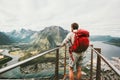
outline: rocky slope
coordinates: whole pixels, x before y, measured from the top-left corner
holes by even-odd
[[[47,27],[41,31],[39,33],[36,37],[31,43],[32,45],[33,43],[33,47],[30,49],[34,49],[37,48],[42,50],[46,50],[56,47],[57,44],[61,43],[66,36],[68,32],[69,31],[67,31],[62,28],[58,26],[49,26],[51,27]]]

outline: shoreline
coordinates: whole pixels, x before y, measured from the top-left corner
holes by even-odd
[[[115,46],[120,47],[120,44],[109,42],[103,42],[103,43]]]
[[[5,50],[4,49],[0,49],[0,56],[1,54],[2,58],[0,58],[0,69],[3,65],[4,67],[4,64],[6,64],[13,59],[13,58],[7,55],[3,54]]]

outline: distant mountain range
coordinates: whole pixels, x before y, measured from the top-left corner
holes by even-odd
[[[107,43],[113,45],[119,46],[120,48],[120,38],[115,37],[111,39],[108,41],[104,43]]]
[[[14,30],[11,32],[7,32],[6,35],[10,37],[14,42],[19,42],[28,43],[32,41],[33,39],[33,37],[30,37],[36,33],[36,31],[29,30],[23,29],[22,29],[19,31]]]
[[[105,41],[103,42],[108,41],[114,38],[115,37],[112,37],[108,35],[91,35],[90,38],[91,41]]]
[[[94,36],[91,36],[90,39],[92,41],[101,41],[105,43],[113,45],[118,46],[120,47],[120,37],[113,37],[106,35],[102,36],[98,35]]]
[[[10,32],[4,33],[6,32],[0,32],[0,44],[4,44],[17,43],[29,43],[33,45],[35,47],[44,48],[39,45],[45,46],[50,48],[51,47],[55,47],[57,43],[58,44],[61,43],[65,37],[68,33],[70,31],[65,30],[59,26],[49,26],[51,27],[47,27],[40,31],[34,31],[30,30],[22,29],[19,31],[14,30]],[[115,42],[120,42],[120,38],[114,37],[112,37],[108,35],[101,36],[99,35],[91,35],[90,38],[91,41],[99,41],[108,42],[112,42],[117,43]]]

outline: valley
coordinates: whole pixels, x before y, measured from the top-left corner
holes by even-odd
[[[5,44],[0,45],[0,49],[3,49],[8,50],[8,54],[10,54],[9,58],[14,58],[11,60],[6,60],[8,61],[3,64],[7,64],[4,66],[15,64],[13,63],[18,62],[26,59],[33,56],[41,53],[47,50],[54,48],[59,44],[61,43],[68,33],[70,31],[65,30],[62,28],[58,26],[49,26],[51,27],[46,27],[46,28],[40,31],[35,31],[22,29],[19,31],[13,31],[8,33],[4,33],[10,40],[11,38],[12,43]],[[32,75],[34,78],[35,76],[34,72],[35,74],[37,71],[39,76],[40,74],[39,72],[46,69],[47,68],[51,68],[55,67],[53,65],[55,62],[55,53],[51,53],[49,54],[48,54],[39,58],[33,60],[27,63],[22,65],[14,70],[3,75],[4,76],[9,76],[9,73],[13,73],[11,74],[18,72],[17,76],[13,76],[18,78],[26,75],[27,78],[30,75]],[[110,35],[99,36],[101,35],[92,36],[91,34],[90,38],[91,44],[94,44],[94,46],[102,48],[103,55],[109,59],[111,59],[111,57],[116,57],[120,56],[119,53],[120,47],[117,47],[117,46],[119,43],[119,38],[108,36]],[[63,56],[64,50],[64,48],[62,48],[60,52],[62,54],[59,56]],[[114,45],[109,45],[109,44],[113,44]],[[5,42],[7,43],[7,41]],[[49,66],[46,66],[47,65]]]

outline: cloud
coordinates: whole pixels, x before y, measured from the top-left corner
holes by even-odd
[[[103,34],[104,28],[105,27],[108,33],[106,34],[110,34],[110,31],[107,30],[107,29],[112,28],[112,26],[114,26],[109,24],[118,24],[120,23],[120,10],[119,12],[120,7],[119,2],[120,4],[120,0],[99,0],[101,1],[95,0],[0,0],[0,30],[6,31],[6,29],[10,30],[24,28],[31,29],[35,30],[42,29],[47,26],[56,25],[62,26],[65,29],[69,30],[70,24],[73,22],[78,22],[81,26],[82,27],[87,29],[91,31],[93,35],[94,33],[99,34]],[[97,25],[100,27],[101,27],[100,31],[95,31],[99,29]],[[116,27],[116,25],[114,25],[116,29],[120,27]],[[104,26],[105,25],[106,25],[108,26]]]

